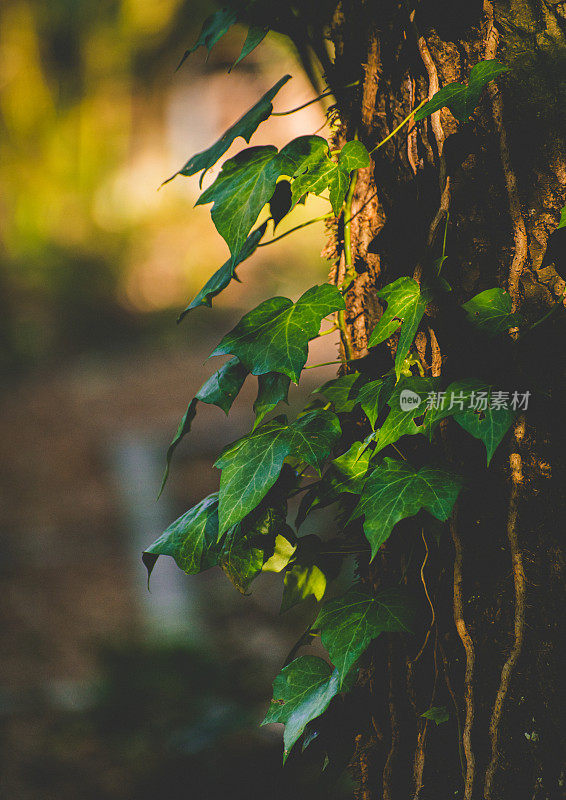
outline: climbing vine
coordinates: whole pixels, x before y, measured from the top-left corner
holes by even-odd
[[[159,555],[170,555],[188,576],[218,565],[243,594],[262,571],[280,573],[283,585],[282,612],[313,596],[318,609],[310,630],[294,651],[318,636],[328,658],[302,653],[288,662],[275,679],[271,704],[264,722],[284,722],[284,760],[302,735],[305,748],[316,734],[316,721],[354,688],[371,642],[388,633],[414,637],[416,609],[430,606],[432,623],[423,642],[414,641],[413,668],[429,641],[436,617],[424,575],[427,556],[448,522],[455,545],[454,605],[456,625],[468,657],[466,679],[470,693],[473,651],[463,618],[461,595],[461,548],[454,522],[458,496],[467,489],[465,478],[455,470],[445,443],[452,425],[484,444],[486,469],[513,423],[517,432],[529,400],[525,387],[496,386],[467,373],[465,362],[457,379],[447,383],[436,366],[426,363],[417,341],[428,307],[442,314],[442,297],[452,290],[444,271],[450,218],[447,204],[433,219],[425,258],[407,266],[407,274],[379,288],[381,314],[368,340],[369,357],[356,357],[346,317],[346,301],[361,268],[353,259],[351,242],[352,202],[359,172],[369,167],[371,154],[402,131],[412,131],[445,106],[462,126],[473,125],[473,115],[485,92],[508,68],[493,57],[475,63],[466,82],[450,82],[421,103],[380,142],[369,141],[361,132],[339,147],[319,135],[300,135],[279,150],[271,145],[247,147],[223,163],[215,180],[198,198],[197,205],[211,205],[212,221],[229,248],[230,256],[180,314],[179,321],[201,306],[212,306],[215,297],[243,275],[235,271],[260,248],[294,232],[275,234],[278,224],[311,193],[328,200],[328,213],[306,224],[327,222],[338,231],[342,263],[333,282],[305,288],[300,298],[267,297],[222,338],[210,356],[231,357],[194,393],[168,451],[164,484],[176,446],[189,434],[200,403],[214,404],[227,414],[248,375],[258,379],[253,430],[225,448],[214,464],[220,471],[220,488],[176,520],[142,555],[150,575]],[[462,337],[475,328],[489,341],[504,337],[516,341],[545,319],[526,322],[509,292],[494,286],[466,300],[458,317]],[[385,575],[378,588],[363,578],[401,522],[415,516],[427,552],[418,583],[399,582]],[[280,412],[292,382],[299,383],[307,361],[309,341],[337,330],[341,340],[339,376],[316,389],[306,407],[292,420]],[[249,145],[258,127],[275,113],[273,103],[291,76],[285,75],[209,148],[194,155],[171,177],[205,175],[240,137]],[[233,23],[246,20],[249,3],[217,12],[205,21],[199,39],[183,59],[200,46],[210,50]],[[333,540],[301,535],[301,526],[310,513],[334,504],[341,533]],[[470,741],[474,698],[466,694],[467,716],[460,734],[466,794],[469,798],[474,767]],[[344,594],[326,599],[345,559],[357,560],[357,577]],[[237,63],[262,41],[269,27],[260,13],[258,23],[251,24]],[[433,704],[416,710],[420,719],[442,725],[454,711]],[[403,453],[407,437],[420,437],[427,455],[414,463]],[[302,495],[294,529],[288,524],[287,500]],[[360,91],[360,80],[332,89],[343,97]],[[421,728],[414,772],[422,780],[423,735]],[[497,757],[498,708],[493,723],[493,760]],[[408,557],[414,545],[407,536],[403,542]],[[255,227],[266,206],[270,217]],[[391,361],[381,374],[374,365]],[[449,197],[449,182],[446,178],[442,197]],[[332,93],[326,88],[312,103]],[[379,350],[385,358],[370,357]]]

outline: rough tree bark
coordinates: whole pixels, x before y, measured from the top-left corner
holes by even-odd
[[[341,0],[329,31],[336,51],[333,65],[326,63],[326,80],[337,94],[338,145],[357,135],[371,150],[421,101],[451,80],[467,80],[471,67],[484,58],[499,58],[512,69],[488,90],[469,124],[459,126],[446,108],[412,129],[405,129],[373,154],[371,168],[359,172],[353,203],[353,243],[357,279],[347,298],[347,320],[358,367],[378,373],[391,365],[371,363],[366,341],[381,312],[376,290],[401,275],[413,274],[418,279],[438,250],[449,211],[447,277],[453,289],[440,306],[428,307],[416,344],[427,375],[486,377],[499,387],[531,392],[529,414],[519,420],[487,472],[481,449],[450,428],[442,437],[441,454],[468,477],[468,488],[437,547],[429,531],[416,530],[418,545],[409,559],[403,531],[391,538],[379,559],[361,572],[363,580],[377,586],[383,579],[422,582],[422,611],[418,635],[410,647],[393,634],[386,648],[376,647],[363,672],[354,726],[355,755],[351,766],[359,782],[357,797],[364,800],[424,800],[456,797],[488,800],[565,798],[560,682],[560,641],[564,596],[563,520],[566,509],[564,410],[566,375],[562,352],[564,313],[558,313],[519,342],[511,339],[495,347],[481,338],[463,337],[459,304],[481,290],[498,285],[509,289],[514,305],[534,321],[565,292],[564,230],[554,234],[566,196],[566,4],[550,0],[459,1]],[[344,271],[341,230],[332,228],[327,254],[332,260],[331,280],[340,281]],[[430,706],[448,706],[451,721],[438,727],[419,716]],[[360,78],[363,85],[356,101],[341,97],[339,87]],[[417,462],[426,446],[410,440],[406,450]]]

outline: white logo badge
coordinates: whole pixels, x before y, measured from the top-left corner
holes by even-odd
[[[400,408],[404,411],[408,411],[416,408],[420,405],[421,401],[420,396],[416,393],[409,389],[403,389],[400,394]]]

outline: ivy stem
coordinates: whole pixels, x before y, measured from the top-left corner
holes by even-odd
[[[351,233],[352,203],[357,182],[358,172],[356,169],[352,174],[344,206],[344,248],[345,272],[343,281],[339,284],[338,288],[343,291],[346,284],[351,285],[356,275],[352,273],[352,254]],[[337,315],[337,323],[340,328],[346,361],[352,360],[353,355],[353,350],[349,331],[347,327],[345,310],[340,310]]]
[[[266,242],[258,243],[258,247],[266,246],[276,242],[281,239],[295,232],[300,229],[320,221],[334,217],[334,213],[329,213],[312,219],[300,224],[289,230]]]
[[[299,106],[289,110],[280,112],[272,112],[270,116],[284,116],[292,114],[305,108],[309,106],[330,95],[334,94],[334,91],[329,89],[316,97]],[[360,84],[359,80],[346,85],[342,88],[350,88]]]
[[[339,329],[339,326],[336,321],[335,321],[333,325],[328,329],[319,333],[317,338],[330,334],[334,332]]]
[[[370,154],[374,152],[384,145],[388,141],[406,124],[410,121],[416,112],[421,108],[428,102],[428,98],[426,98],[414,109],[410,113],[391,133],[376,145],[373,149],[369,151]]]
[[[546,321],[554,315],[559,308],[564,308],[564,301],[566,298],[566,290],[559,299],[547,313],[533,324],[517,337],[517,341],[521,339],[527,334],[538,326]]]
[[[342,364],[344,362],[340,361],[333,361],[329,362],[325,362],[318,364],[304,366],[303,369],[312,369],[325,366]]]

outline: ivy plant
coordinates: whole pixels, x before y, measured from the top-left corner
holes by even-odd
[[[349,249],[352,202],[358,171],[369,168],[371,153],[356,137],[338,149],[320,135],[303,135],[279,149],[272,145],[249,146],[223,162],[215,180],[200,194],[197,204],[211,204],[211,218],[231,253],[178,318],[206,306],[236,278],[236,269],[254,254],[266,236],[309,194],[325,197],[330,205],[326,218],[335,219],[343,233],[346,277],[340,282],[305,287],[299,298],[267,297],[225,334],[210,356],[229,357],[194,394],[167,453],[167,470],[176,447],[189,432],[200,403],[215,404],[227,414],[246,379],[257,380],[254,426],[246,435],[226,447],[214,463],[220,472],[219,489],[173,522],[142,555],[150,574],[159,556],[169,555],[188,576],[218,566],[243,594],[261,572],[279,572],[283,586],[282,612],[306,600],[316,605],[307,641],[319,638],[326,657],[302,653],[282,668],[273,685],[273,699],[263,722],[284,722],[284,759],[311,721],[324,714],[332,703],[345,702],[371,645],[379,648],[384,634],[411,637],[423,586],[388,585],[386,576],[378,591],[358,578],[342,593],[332,588],[345,560],[356,558],[359,567],[377,558],[390,537],[414,538],[423,525],[415,519],[448,521],[466,481],[443,461],[438,443],[442,426],[455,425],[484,444],[489,465],[517,410],[501,403],[500,390],[466,374],[446,386],[419,356],[414,342],[428,307],[446,287],[437,278],[445,258],[444,245],[430,277],[407,274],[381,286],[382,313],[368,340],[369,352],[393,352],[390,366],[381,374],[363,361],[353,363],[346,320],[347,298],[355,273]],[[342,342],[340,376],[320,386],[299,415],[289,419],[277,408],[287,400],[290,383],[299,383],[307,360],[309,343],[320,335],[323,321],[330,319]],[[273,114],[273,102],[290,78],[286,74],[207,149],[191,156],[173,177],[204,176],[240,137],[249,145],[257,128]],[[489,59],[474,66],[467,84],[448,84],[406,118],[418,123],[446,105],[459,122],[468,122],[487,83],[505,71],[504,65]],[[495,338],[523,325],[506,293],[496,287],[484,290],[463,305],[462,321]],[[250,1],[217,12],[206,20],[198,40],[183,58],[201,46],[209,51],[231,26],[262,6]],[[302,522],[319,508],[334,505],[340,535],[330,540],[299,533]],[[244,57],[265,37],[266,28],[251,23],[239,60]],[[421,715],[440,724],[449,717],[445,708],[432,707]],[[294,530],[288,519],[288,500],[302,494]],[[406,442],[420,442],[418,464],[403,455]]]

